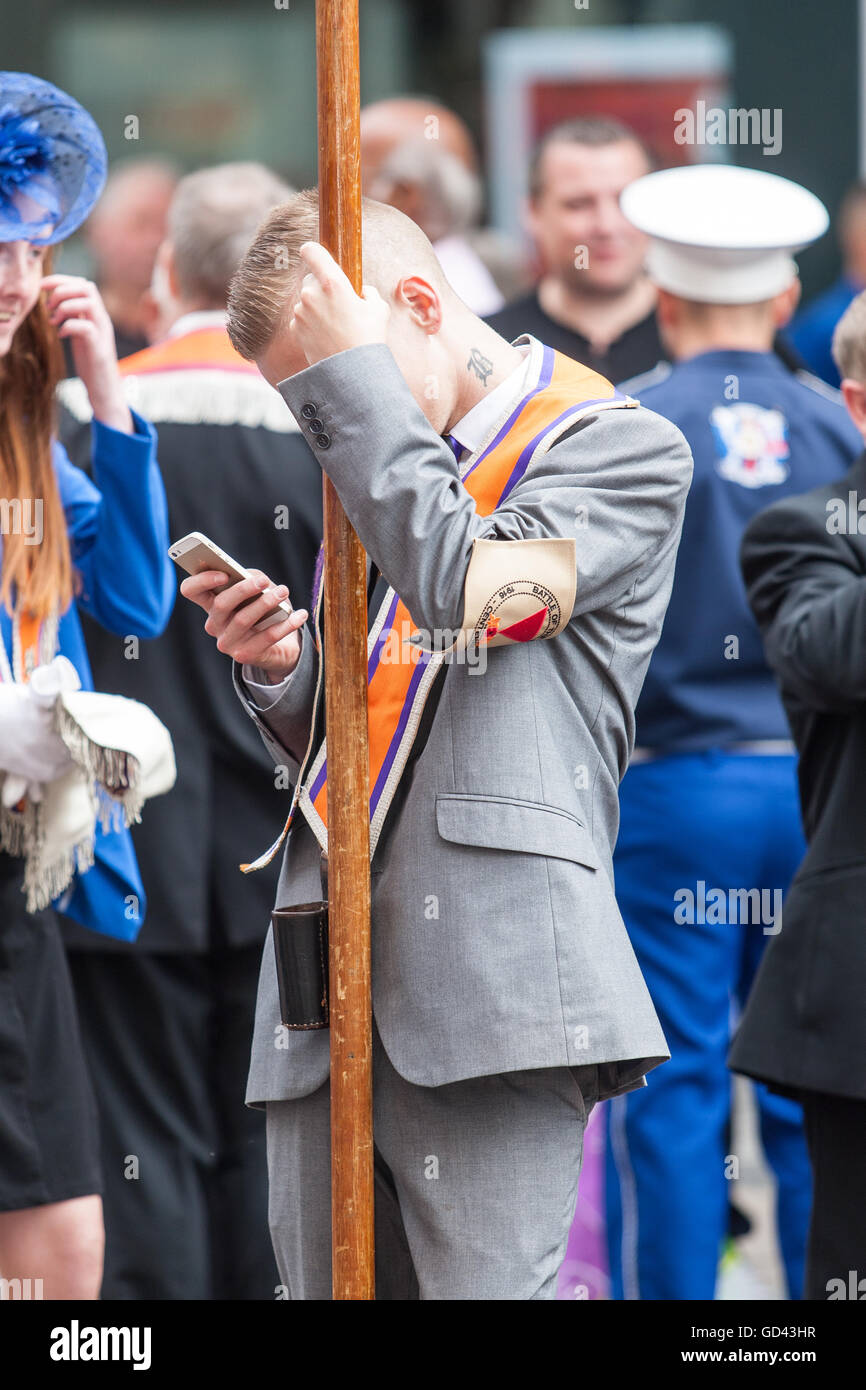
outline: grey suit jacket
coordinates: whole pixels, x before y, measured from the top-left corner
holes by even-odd
[[[615,901],[611,857],[618,827],[618,787],[633,748],[635,706],[668,602],[692,461],[687,443],[675,426],[641,407],[589,414],[532,464],[502,506],[488,517],[479,516],[450,448],[429,426],[386,345],[369,345],[337,354],[281,383],[280,391],[303,428],[313,410],[317,432],[309,440],[367,551],[422,628],[459,629],[464,614],[463,584],[475,538],[514,540],[574,537],[578,586],[570,620],[557,637],[492,648],[483,676],[466,664],[445,665],[438,707],[398,814],[377,847],[372,864],[373,1009],[384,1045],[397,1072],[415,1084],[433,1086],[513,1070],[597,1063],[603,1098],[634,1089],[669,1052]],[[301,1096],[322,1085],[329,1068],[328,1031],[288,1032],[280,1026],[271,937],[264,948],[247,1100],[250,1104]],[[295,778],[310,735],[317,655],[308,629],[296,670],[270,708],[256,706],[236,667],[236,689],[275,760]],[[298,809],[287,843],[278,893],[279,907],[320,897],[318,844]]]

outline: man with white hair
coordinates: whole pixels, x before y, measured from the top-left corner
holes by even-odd
[[[482,210],[483,194],[472,137],[466,125],[452,112],[431,100],[416,97],[382,100],[361,110],[361,144],[364,193],[405,213],[420,227],[431,242],[450,285],[471,310],[481,316],[495,313],[504,303],[502,293],[471,240],[472,229],[477,229]]]
[[[236,867],[280,820],[279,778],[234,697],[219,653],[202,633],[188,604],[177,605],[163,638],[135,649],[90,627],[87,636],[97,687],[147,701],[173,733],[178,767],[177,784],[132,835],[148,899],[147,922],[134,948],[109,952],[105,939],[70,931],[67,940],[85,1044],[101,1111],[107,1241],[103,1297],[119,1299],[273,1298],[277,1278],[268,1236],[264,1124],[243,1102],[259,962],[273,898],[273,881],[267,875],[245,880]],[[159,453],[173,540],[199,529],[243,563],[261,564],[286,578],[300,598],[309,591],[321,532],[321,485],[318,467],[289,413],[255,368],[235,353],[224,326],[228,284],[260,221],[291,191],[271,171],[256,163],[234,163],[198,171],[181,180],[171,206],[155,287],[166,336],[121,364],[129,399],[144,403],[159,432]],[[81,382],[67,381],[60,394],[71,415],[64,436],[90,434]],[[125,1155],[136,1155],[138,1170],[130,1174]]]

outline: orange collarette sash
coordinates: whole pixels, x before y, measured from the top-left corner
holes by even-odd
[[[638,402],[617,392],[608,380],[551,348],[535,343],[530,350],[541,358],[536,384],[527,391],[484,445],[460,465],[460,479],[475,502],[479,516],[488,516],[497,510],[528,471],[539,451],[543,452],[583,415],[603,409],[635,406]],[[405,605],[393,589],[389,588],[368,633],[368,693],[370,852],[372,857],[388,810],[408,758],[428,695],[448,655],[441,651],[428,651],[405,638],[418,630]],[[318,705],[323,684],[321,624],[322,584],[313,602],[315,638],[319,667],[310,742],[301,766],[288,818],[280,839],[254,863],[240,866],[247,873],[270,862],[288,832],[298,805],[323,849],[327,853],[327,760],[325,739],[310,762]],[[506,630],[508,640],[521,641],[544,635],[544,622],[532,622],[526,631]],[[480,644],[491,636],[504,637],[495,627],[473,635]],[[398,659],[383,654],[399,651]]]

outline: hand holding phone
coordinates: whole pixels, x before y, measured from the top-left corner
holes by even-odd
[[[275,587],[263,572],[255,569],[246,570],[201,533],[194,532],[172,545],[168,554],[191,575],[181,585],[181,594],[204,609],[208,616],[204,630],[216,638],[218,648],[240,664],[255,665],[267,672],[271,681],[277,683],[294,670],[301,650],[300,630],[308,618],[307,610],[293,610],[285,586]]]

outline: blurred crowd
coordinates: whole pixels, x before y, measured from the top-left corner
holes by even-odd
[[[647,272],[648,233],[625,215],[622,193],[657,167],[652,150],[604,112],[547,129],[529,166],[522,244],[485,225],[486,195],[475,138],[459,116],[430,98],[400,96],[361,111],[363,192],[404,212],[425,232],[459,298],[509,342],[526,333],[590,367],[681,427],[697,461],[668,618],[637,713],[636,755],[623,783],[616,869],[619,904],[673,1056],[641,1090],[607,1103],[593,1113],[561,1297],[712,1299],[724,1253],[747,1224],[731,1177],[732,1065],[753,1079],[765,1154],[777,1181],[777,1229],[789,1298],[818,1297],[841,1259],[839,1227],[861,1240],[865,1218],[842,1155],[862,1151],[866,1074],[846,1010],[863,959],[854,879],[866,866],[848,828],[849,853],[815,854],[849,753],[851,797],[857,797],[866,667],[858,667],[866,564],[848,530],[829,559],[815,536],[824,499],[858,490],[866,412],[866,185],[854,182],[833,222],[842,260],[838,281],[804,306],[790,287],[715,312]],[[94,424],[105,343],[61,333],[66,363],[56,364],[59,444],[84,481],[63,495],[67,519],[102,495],[70,542],[73,563],[108,525],[115,539],[78,592],[84,657],[60,646],[92,689],[144,703],[171,733],[177,773],[173,788],[150,803],[130,837],[116,827],[96,832],[106,895],[82,906],[67,887],[52,986],[6,1054],[22,1047],[30,1079],[0,1069],[0,1087],[33,1086],[45,1098],[45,1134],[18,1133],[18,1151],[0,1152],[0,1276],[51,1269],[53,1298],[272,1299],[280,1286],[269,1235],[264,1114],[243,1105],[261,951],[273,907],[274,872],[238,873],[279,831],[287,795],[192,604],[175,602],[161,538],[201,531],[242,563],[288,587],[295,609],[309,606],[322,530],[321,470],[283,402],[230,344],[225,325],[230,281],[258,225],[293,190],[274,172],[248,161],[183,173],[165,158],[118,162],[81,231],[120,363],[113,429]],[[794,880],[791,926],[776,937],[764,918],[683,928],[672,905],[680,887],[786,894]],[[56,1156],[74,1107],[91,1135],[79,1169]],[[100,1190],[105,1235],[92,1208],[27,1225],[26,1214],[84,1200]],[[40,1014],[63,1010],[64,1059],[36,1037]],[[14,319],[28,271],[6,260],[0,297]],[[131,894],[144,922],[134,939],[98,916],[123,912]],[[9,624],[3,689],[20,679],[13,666],[30,639]],[[813,495],[822,497],[763,526],[758,519],[773,500]],[[27,911],[22,930],[56,931],[55,903]],[[131,474],[157,465],[166,501],[130,485]],[[147,507],[159,520],[152,544],[129,545]],[[7,837],[0,864],[20,897],[19,862]],[[763,1024],[736,1034],[759,987]],[[58,302],[76,303],[82,290],[60,284]],[[145,577],[153,592],[150,616],[140,611]],[[20,948],[0,939],[2,969]],[[860,824],[848,798],[838,813]]]

